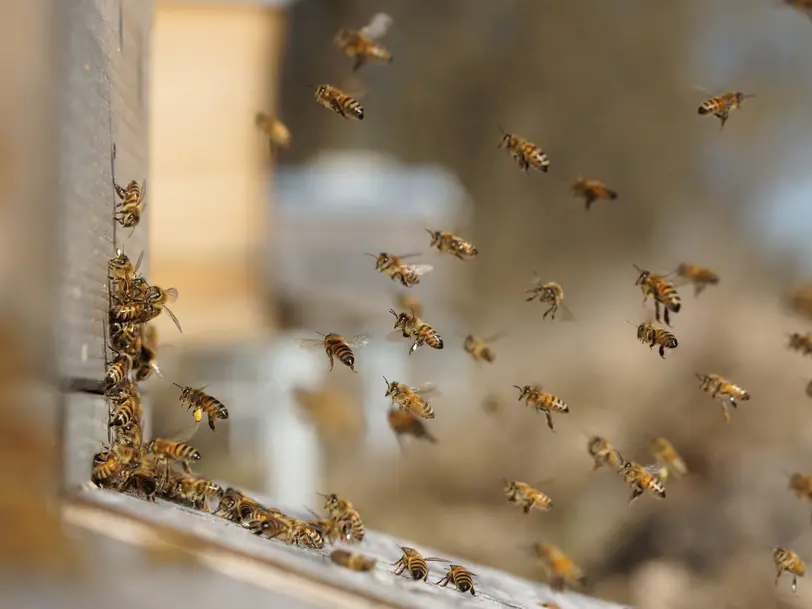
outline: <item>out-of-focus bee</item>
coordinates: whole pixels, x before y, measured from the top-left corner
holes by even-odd
[[[482,404],[482,409],[487,413],[493,415],[498,413],[503,410],[503,405],[501,400],[493,395],[489,395],[483,399]]]
[[[442,558],[434,557],[424,558],[416,549],[408,547],[399,546],[403,554],[393,565],[396,568],[392,571],[396,575],[401,575],[405,570],[415,581],[420,580],[427,581],[429,571],[427,561],[440,561],[449,562]]]
[[[115,217],[116,221],[123,227],[128,228],[135,228],[138,224],[142,213],[146,206],[145,200],[146,196],[146,178],[139,187],[137,181],[131,181],[126,187],[122,187],[115,181],[115,177],[113,174],[113,185],[116,192],[121,200],[116,205],[117,211]],[[113,144],[112,161],[115,162],[116,152],[116,146]]]
[[[792,310],[808,318],[812,319],[812,283],[807,283],[796,286],[789,295],[789,304]]]
[[[366,64],[367,60],[375,60],[387,63],[392,62],[392,54],[386,47],[376,40],[384,36],[393,22],[392,18],[384,13],[376,13],[368,24],[359,30],[344,28],[340,29],[334,37],[334,43],[350,57],[354,59],[353,71],[357,71]]]
[[[404,338],[409,338],[415,340],[409,350],[410,355],[414,352],[421,346],[425,344],[434,349],[443,349],[444,345],[443,340],[436,330],[413,313],[408,313],[404,312],[398,313],[390,308],[390,313],[397,317],[394,326],[394,330],[400,329]]]
[[[128,377],[129,373],[133,366],[133,357],[127,353],[119,353],[108,367],[105,376],[105,382],[108,387],[114,387]]]
[[[141,264],[144,252],[142,251],[135,265],[133,265],[128,256],[119,249],[116,249],[116,256],[108,261],[108,278],[116,284],[114,292],[114,297],[120,301],[122,296],[127,294]]]
[[[546,154],[540,147],[517,135],[507,133],[500,127],[503,135],[498,147],[507,150],[526,174],[531,166],[537,170],[544,172],[548,172],[550,162]]]
[[[141,382],[150,377],[153,371],[160,377],[163,377],[157,362],[157,331],[152,324],[143,324],[141,327],[141,346],[138,358],[138,364],[135,375],[136,381]]]
[[[415,315],[419,316],[423,316],[423,304],[417,297],[405,292],[399,292],[395,294],[395,301],[398,309],[403,310],[408,310],[414,312]]]
[[[801,334],[796,332],[789,335],[789,342],[788,347],[792,350],[798,351],[804,356],[812,354],[812,337],[809,333]]]
[[[587,447],[589,454],[593,457],[594,461],[592,470],[595,471],[604,466],[612,467],[620,473],[624,464],[624,460],[620,454],[605,438],[598,436],[593,436],[588,439]]]
[[[128,476],[123,489],[134,492],[149,501],[154,502],[157,494],[161,487],[161,477],[157,464],[154,460],[144,459]]]
[[[526,483],[518,481],[511,481],[504,479],[505,484],[504,491],[509,503],[515,504],[521,506],[526,515],[534,508],[544,511],[548,511],[553,508],[553,503],[550,497]]]
[[[315,99],[320,105],[333,111],[346,119],[364,120],[364,108],[358,101],[340,89],[328,84],[322,84],[317,87],[315,94]]]
[[[400,281],[404,287],[411,287],[418,284],[421,276],[433,270],[433,266],[428,264],[409,264],[402,262],[405,259],[420,255],[418,254],[408,254],[400,256],[391,255],[385,252],[377,254],[366,253],[365,255],[376,258],[376,269],[390,277],[394,281]]]
[[[698,109],[698,115],[714,114],[721,122],[720,129],[723,129],[725,124],[729,117],[731,111],[740,107],[744,99],[756,96],[753,94],[746,94],[739,92],[732,91],[719,94],[711,97],[702,102]],[[713,94],[701,88],[708,96]]]
[[[812,501],[812,475],[805,475],[799,472],[789,475],[789,489],[800,499],[806,499]]]
[[[478,254],[478,249],[470,243],[459,237],[449,232],[433,231],[427,228],[426,230],[431,236],[431,240],[430,247],[436,247],[441,253],[449,253],[462,260],[473,258]]]
[[[572,189],[575,195],[584,198],[587,212],[593,203],[599,199],[615,200],[618,196],[617,192],[609,188],[601,181],[589,179],[579,178],[572,185]]]
[[[324,508],[336,522],[342,533],[342,537],[347,541],[361,542],[365,535],[365,528],[359,514],[350,502],[339,497],[335,494],[322,495],[325,499],[325,504]]]
[[[548,427],[555,432],[552,419],[551,412],[568,413],[569,411],[568,405],[560,398],[545,391],[542,385],[526,385],[522,387],[513,385],[520,391],[519,401],[525,400],[526,405],[532,407],[538,412],[544,412],[547,422]]]
[[[547,602],[540,602],[539,601],[538,606],[548,609],[561,609],[559,605],[555,603]]]
[[[345,550],[337,549],[330,554],[330,559],[335,563],[348,569],[355,571],[366,572],[371,570],[375,567],[376,561],[375,559],[356,552],[350,552]]]
[[[659,476],[660,468],[657,464],[644,466],[632,461],[627,461],[624,465],[622,470],[626,481],[631,483],[632,491],[628,502],[631,506],[645,491],[657,498],[665,499],[666,495],[665,484]]]
[[[299,347],[310,347],[319,346],[323,347],[330,361],[330,372],[334,368],[334,357],[354,372],[355,356],[352,349],[362,347],[368,343],[368,337],[364,335],[355,336],[349,339],[345,339],[341,335],[334,333],[323,334],[319,333],[324,338],[320,339],[305,339],[298,342]]]
[[[412,436],[418,439],[424,439],[434,444],[437,444],[437,439],[427,431],[426,425],[410,411],[399,407],[390,409],[387,415],[389,426],[395,434],[398,443],[402,445],[402,436],[407,435]]]
[[[443,578],[435,584],[445,588],[449,583],[453,584],[458,591],[464,593],[469,592],[476,597],[473,581],[473,576],[477,575],[469,571],[464,567],[459,565],[451,564],[448,570]]]
[[[188,463],[190,461],[196,461],[201,459],[201,455],[198,450],[183,441],[180,440],[181,434],[174,438],[156,438],[151,441],[147,447],[148,452],[160,457],[165,457],[180,462],[184,470],[187,474],[191,472]],[[191,434],[182,434],[185,436]]]
[[[720,280],[719,276],[715,272],[710,269],[685,263],[681,263],[677,268],[676,272],[678,276],[694,284],[695,288],[695,296],[698,296],[709,285],[718,285]]]
[[[395,381],[389,382],[384,376],[384,379],[387,385],[387,389],[384,397],[391,397],[393,403],[403,410],[407,410],[419,417],[427,419],[433,419],[435,415],[433,409],[423,396],[436,390],[433,385],[427,384],[421,387],[410,387],[406,384]]]
[[[676,450],[670,441],[663,437],[656,437],[651,442],[649,446],[650,453],[660,465],[659,476],[664,483],[670,474],[679,477],[688,474],[688,469],[684,460]]]
[[[554,590],[559,591],[563,591],[566,585],[573,586],[584,586],[586,582],[585,576],[581,568],[571,558],[566,555],[557,547],[551,544],[539,542],[534,545],[534,550],[538,557],[542,559],[547,570],[551,578],[551,584]]]
[[[208,426],[215,432],[215,420],[226,420],[230,417],[227,408],[218,400],[212,396],[203,392],[202,389],[196,389],[189,386],[182,386],[175,383],[172,384],[181,389],[180,399],[181,403],[188,403],[187,409],[193,409],[194,419],[197,422],[201,421],[204,411],[208,418]]]
[[[700,382],[700,389],[705,392],[711,394],[712,398],[721,400],[723,416],[727,423],[731,418],[726,406],[726,402],[729,402],[732,407],[737,408],[737,400],[746,401],[750,399],[749,393],[739,386],[730,382],[717,374],[703,374],[697,373],[696,375]]]
[[[503,336],[501,333],[484,338],[481,338],[472,334],[468,334],[464,340],[463,347],[466,353],[470,354],[475,361],[485,361],[491,364],[495,359],[496,355],[494,351],[488,344]]]
[[[660,311],[661,304],[664,310],[664,319],[666,324],[671,327],[669,313],[670,312],[678,313],[681,308],[681,300],[673,284],[665,279],[662,275],[653,274],[649,271],[641,269],[635,265],[634,266],[640,274],[635,284],[641,287],[644,297],[644,305],[650,296],[653,298],[655,303],[655,317],[657,322],[661,322]]]
[[[525,300],[529,302],[536,299],[542,304],[550,305],[550,307],[543,315],[543,319],[546,319],[547,315],[551,313],[551,318],[555,320],[555,315],[560,305],[568,318],[572,318],[572,315],[563,303],[564,295],[563,289],[561,285],[555,282],[551,282],[543,283],[538,274],[535,273],[535,285],[525,292],[532,294]]]
[[[269,137],[271,152],[275,146],[286,148],[290,147],[292,137],[290,132],[286,125],[278,118],[260,111],[255,116],[255,124],[263,133]]]
[[[305,521],[305,523],[317,530],[327,543],[333,544],[343,537],[343,534],[338,523],[332,517],[322,518],[317,514],[311,510],[307,509],[316,519]]]
[[[650,345],[650,349],[659,344],[659,353],[661,358],[665,359],[665,348],[672,349],[677,348],[678,342],[675,336],[670,332],[651,323],[642,323],[637,326],[637,338],[641,343]]]
[[[779,580],[784,571],[792,575],[792,591],[797,593],[797,578],[805,575],[806,568],[805,563],[795,552],[787,548],[775,547],[773,550],[772,555],[777,572],[775,580],[775,586],[778,586]]]
[[[805,14],[812,22],[812,0],[784,0],[785,4],[801,13]]]

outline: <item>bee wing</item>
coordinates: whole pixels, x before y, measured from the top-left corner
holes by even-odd
[[[139,269],[142,262],[145,251],[143,249],[140,254],[134,267],[134,273],[137,273]]]
[[[451,561],[450,560],[439,557],[428,557],[423,559],[427,562],[442,562],[451,563]]]
[[[192,424],[184,428],[172,435],[169,439],[175,442],[186,442],[192,439],[197,432],[200,426],[200,421],[197,421]]]
[[[408,254],[396,256],[397,258],[404,259],[413,258],[418,256],[422,254],[419,253],[408,253]]]
[[[419,386],[411,388],[414,393],[421,396],[432,395],[437,395],[441,394],[434,383],[425,383]]]
[[[694,88],[702,92],[710,97],[714,97],[714,94],[707,89],[699,85],[694,85]]]
[[[346,341],[347,345],[353,348],[357,348],[366,345],[369,341],[369,337],[366,335],[356,335]]]
[[[660,474],[662,467],[658,464],[651,464],[649,465],[643,466],[643,470],[648,473],[656,476],[660,478]]]
[[[376,39],[384,36],[393,23],[392,17],[384,13],[377,13],[372,18],[369,23],[360,30],[361,34],[371,39]]]
[[[565,303],[561,302],[558,304],[562,311],[562,321],[575,321],[575,318],[568,306]]]
[[[172,303],[176,301],[178,297],[178,290],[174,287],[161,290],[169,303]]]
[[[180,323],[177,318],[174,314],[168,307],[164,306],[163,308],[167,313],[170,317],[176,326],[180,333],[182,333],[182,329]]]
[[[309,338],[307,339],[303,339],[296,341],[296,345],[300,348],[309,348],[319,346],[323,346],[324,342],[324,339],[317,339]]]
[[[386,335],[386,340],[389,342],[400,342],[407,339],[404,338],[400,329],[390,330]]]
[[[414,273],[419,276],[421,276],[433,270],[433,266],[429,264],[410,264],[406,265],[410,271]]]

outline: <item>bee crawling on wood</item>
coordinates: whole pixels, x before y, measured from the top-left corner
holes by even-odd
[[[370,571],[375,567],[376,559],[361,554],[340,549],[336,549],[330,554],[330,558],[334,563],[354,571],[365,572]]]
[[[116,211],[115,219],[122,227],[135,229],[138,225],[142,214],[146,206],[145,200],[146,196],[146,178],[139,187],[138,182],[133,180],[125,187],[120,186],[115,180],[115,160],[117,151],[115,143],[113,144],[111,160],[113,168],[112,174],[113,186],[120,200],[116,205],[117,213]]]
[[[593,203],[599,199],[614,200],[618,197],[617,192],[609,188],[602,181],[579,178],[572,184],[572,189],[575,195],[584,198],[587,212]]]
[[[396,575],[400,575],[405,572],[409,574],[413,580],[420,580],[427,581],[429,573],[427,562],[432,561],[448,562],[447,560],[437,557],[431,557],[425,558],[414,548],[399,546],[403,554],[393,565],[396,568],[392,571]]]
[[[450,564],[445,576],[435,584],[445,588],[449,583],[453,584],[458,591],[463,593],[470,592],[470,594],[476,596],[475,590],[472,577],[477,575],[469,571],[465,567],[458,565]]]

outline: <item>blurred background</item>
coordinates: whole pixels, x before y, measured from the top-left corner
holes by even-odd
[[[784,576],[776,590],[770,548],[785,544],[812,560],[811,507],[787,491],[789,472],[811,470],[810,361],[787,349],[788,333],[810,331],[808,299],[791,297],[812,275],[806,148],[811,132],[812,25],[804,14],[773,0],[685,1],[676,6],[632,0],[509,0],[218,2],[159,1],[137,31],[146,47],[134,48],[118,102],[125,107],[110,134],[144,124],[137,148],[149,142],[149,156],[133,153],[130,173],[149,175],[149,208],[129,248],[146,248],[150,281],[178,289],[182,335],[163,316],[157,320],[164,378],[147,382],[154,431],[165,436],[185,425],[174,383],[201,386],[228,405],[231,417],[216,434],[199,434],[200,473],[271,495],[282,505],[318,507],[317,491],[349,496],[372,528],[534,580],[545,576],[525,548],[539,539],[554,543],[587,569],[590,594],[625,604],[662,609],[809,605],[812,591],[802,580],[794,597]],[[696,299],[690,286],[682,287],[683,309],[671,319],[680,345],[663,360],[636,341],[634,325],[650,319],[652,304],[643,305],[633,265],[667,274],[683,261],[712,268],[722,279]],[[628,458],[649,462],[648,442],[665,435],[685,458],[691,475],[669,482],[667,501],[644,497],[628,508],[628,485],[607,469],[592,473],[586,437],[602,434]],[[408,292],[422,301],[425,319],[442,333],[446,348],[407,355],[408,342],[388,340],[399,287],[375,270],[368,252],[418,253],[436,269]],[[436,383],[435,419],[427,423],[437,445],[405,437],[402,448],[387,424],[383,377],[411,384]],[[390,65],[369,64],[357,73],[331,39],[340,27],[361,28],[379,11],[395,20],[383,40],[395,57]],[[331,373],[324,351],[297,346],[320,331],[371,337],[357,353],[357,376],[338,363]],[[718,404],[697,388],[695,373],[716,372],[743,386],[751,395],[725,424]],[[15,172],[13,149],[4,154],[8,200],[36,198],[42,219],[50,212],[31,149],[28,171]],[[499,145],[500,128],[529,138],[549,154],[550,172],[525,175]],[[571,406],[551,433],[542,417],[518,402],[514,385],[541,383]],[[504,500],[502,477],[536,483],[555,500],[554,511],[526,516]],[[544,305],[524,302],[534,274],[563,285],[573,321],[543,319]],[[312,100],[319,82],[355,92],[367,111],[363,122],[345,121]],[[724,126],[695,112],[706,96],[699,88],[754,93]],[[430,249],[426,228],[455,232],[477,245],[479,256],[467,263]],[[271,148],[253,120],[259,110],[278,115],[294,135],[290,149]],[[620,194],[616,201],[597,201],[588,213],[570,185],[579,176],[602,180]],[[52,346],[41,319],[64,319],[49,308],[16,312],[43,341],[31,361],[48,367]],[[496,362],[476,363],[461,348],[466,333],[506,335],[494,344]],[[95,9],[111,27],[105,42],[116,47],[117,2],[83,0],[75,11]],[[40,224],[36,238],[20,245],[34,260],[67,224]],[[41,91],[64,66],[42,57]],[[51,269],[26,291],[34,298],[60,271]],[[25,23],[57,25],[66,14],[31,15]],[[109,243],[87,276],[103,281]],[[18,211],[3,227],[34,226],[37,220]],[[21,278],[18,264],[2,266],[6,286]],[[41,146],[47,146],[47,123],[32,121]],[[15,299],[8,297],[9,320],[15,325]],[[13,191],[13,175],[30,177]]]

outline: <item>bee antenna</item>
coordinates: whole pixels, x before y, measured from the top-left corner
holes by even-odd
[[[364,255],[375,257],[377,258],[377,255],[376,254],[368,253],[364,253]]]
[[[501,124],[497,124],[497,126],[499,130],[502,135],[506,135],[508,133],[502,128]]]
[[[183,389],[184,387],[178,384],[173,382],[172,384],[179,388]]]
[[[389,312],[391,313],[397,317],[400,315],[392,309],[390,308]]]
[[[388,386],[389,384],[389,382],[385,376],[383,376],[384,379],[387,384]]]
[[[323,337],[327,336],[325,334],[318,331],[313,330],[316,332],[316,333]]]
[[[638,272],[642,272],[642,269],[635,264],[633,264],[633,266]]]

